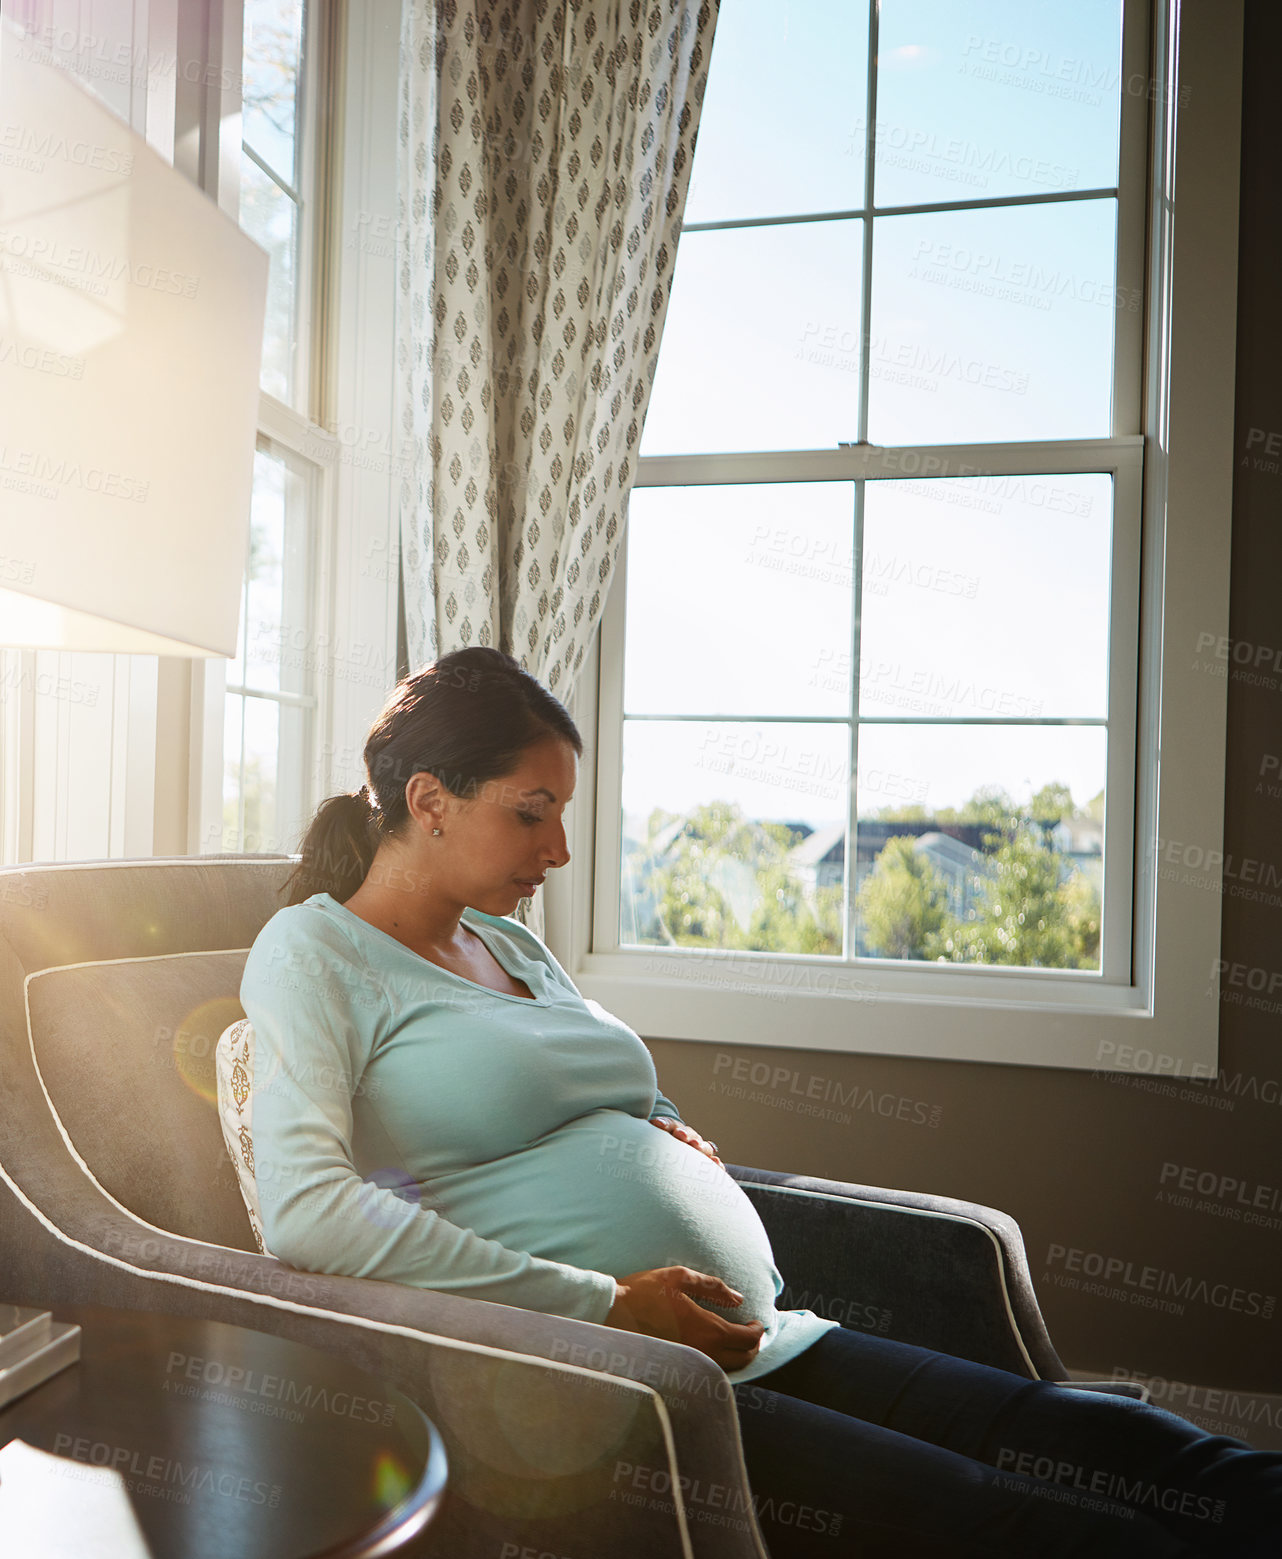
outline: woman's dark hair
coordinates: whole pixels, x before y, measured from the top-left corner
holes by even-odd
[[[368,782],[357,792],[331,796],[320,805],[300,844],[301,861],[282,888],[291,906],[323,890],[342,903],[361,886],[381,841],[396,836],[409,817],[404,790],[413,773],[429,771],[454,795],[471,800],[482,785],[512,773],[526,749],[549,737],[564,739],[581,756],[582,736],[564,706],[508,654],[484,646],[469,646],[444,655],[426,669],[400,681],[370,730],[363,753]]]

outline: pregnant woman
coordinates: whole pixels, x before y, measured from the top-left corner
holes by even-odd
[[[1153,1406],[1020,1377],[843,1327],[804,1310],[776,1311],[783,1283],[758,1214],[707,1143],[658,1090],[653,1062],[637,1034],[580,993],[541,940],[508,916],[568,854],[562,817],[575,785],[582,739],[564,707],[505,654],[472,646],[401,682],[372,728],[364,751],[368,785],[323,803],[304,840],[289,904],[264,927],[248,957],[240,995],[256,1034],[254,1132],[257,1159],[290,1168],[259,1183],[266,1248],[293,1266],[444,1290],[676,1340],[711,1356],[733,1382],[748,1472],[771,1556],[992,1556],[1264,1559],[1282,1553],[1282,1457],[1204,1432]],[[1026,1470],[1074,1468],[1073,1493]],[[806,1508],[812,1520],[775,1519]]]

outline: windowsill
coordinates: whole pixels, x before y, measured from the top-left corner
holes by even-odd
[[[846,962],[812,957],[690,947],[676,953],[661,947],[631,946],[610,954],[591,954],[579,959],[579,972],[588,979],[628,983],[665,983],[684,989],[700,984],[729,993],[771,999],[800,996],[859,1003],[888,1001],[965,1008],[1010,1006],[1029,1011],[1144,1013],[1148,1006],[1136,986],[1107,981],[1091,971],[1040,971],[979,965],[938,966],[921,962],[869,959]]]
[[[864,979],[856,965],[837,971],[795,965],[837,986],[829,991],[806,989],[799,972],[793,985],[744,980],[741,973],[697,980],[629,970],[620,956],[588,955],[572,974],[583,993],[621,1016],[644,1037],[787,1049],[828,1050],[934,1059],[1111,1071],[1139,1071],[1173,1078],[1214,1077],[1217,1064],[1218,990],[1184,1006],[1176,1021],[1159,1022],[1138,988],[1100,985],[1075,987],[1072,1001],[1048,997],[1036,1001],[1023,992],[1001,997],[899,990]],[[993,972],[976,970],[976,978],[989,982]],[[859,989],[842,988],[844,979]]]

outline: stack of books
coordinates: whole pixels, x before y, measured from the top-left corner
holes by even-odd
[[[78,1361],[80,1356],[80,1326],[53,1322],[49,1311],[0,1302],[0,1408],[33,1388],[67,1366]]]

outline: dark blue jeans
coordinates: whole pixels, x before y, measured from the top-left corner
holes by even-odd
[[[1282,1454],[1252,1450],[1238,1439],[1211,1435],[1162,1409],[1130,1399],[1040,1382],[873,1335],[835,1327],[796,1359],[734,1390],[749,1481],[771,1559],[998,1559],[1195,1559],[1277,1559],[1282,1553]]]

